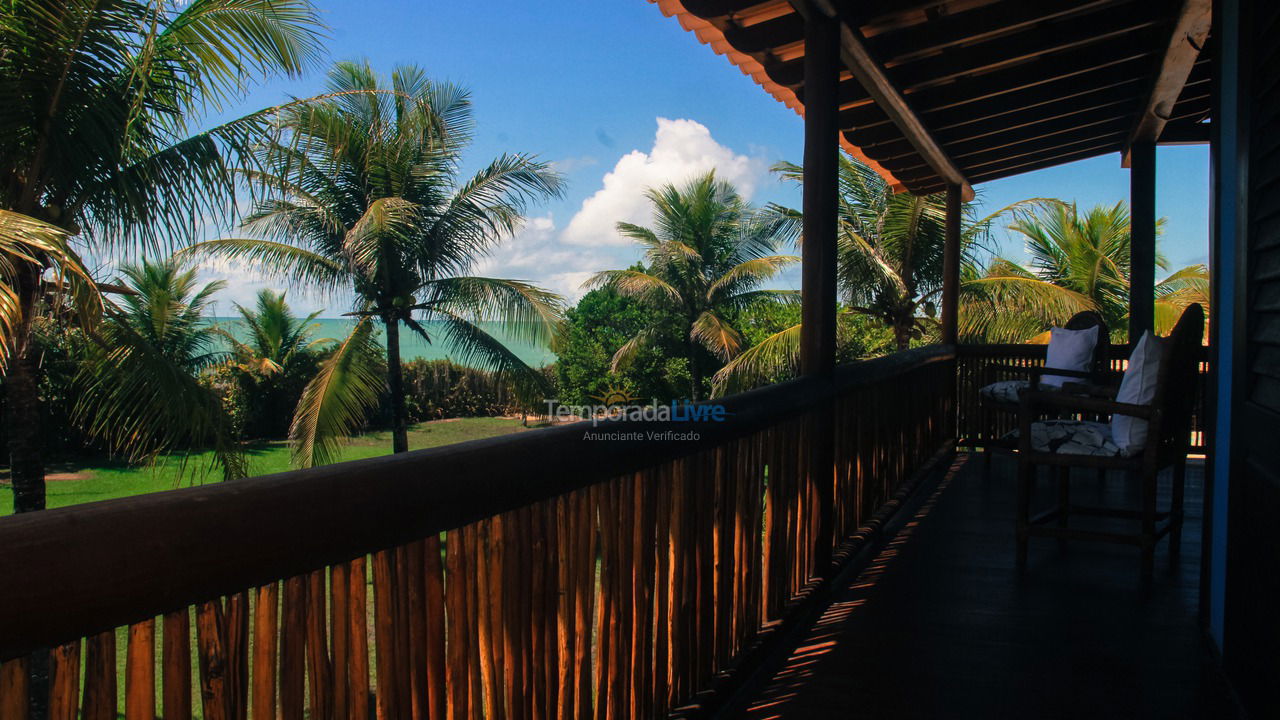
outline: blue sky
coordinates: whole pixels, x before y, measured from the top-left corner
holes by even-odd
[[[611,231],[616,220],[644,221],[647,213],[640,195],[645,186],[679,180],[711,167],[740,186],[754,202],[799,203],[798,192],[774,179],[766,169],[780,159],[802,159],[802,120],[646,0],[562,0],[558,2],[503,1],[463,3],[374,0],[317,0],[330,30],[329,60],[368,60],[381,72],[405,62],[420,65],[434,78],[468,86],[472,94],[478,133],[465,161],[471,172],[502,152],[530,152],[556,164],[569,181],[566,197],[530,209],[528,225],[480,269],[489,274],[537,281],[572,297],[591,271],[628,265],[638,254]],[[1207,260],[1208,152],[1205,146],[1162,148],[1158,154],[1158,214],[1168,218],[1162,249],[1174,267]],[[1128,175],[1114,155],[979,185],[980,200],[992,209],[1028,197],[1057,197],[1087,206],[1127,199]],[[276,81],[255,89],[233,115],[321,91],[324,80],[323,66],[297,81]],[[209,267],[204,275],[229,281],[216,313],[230,312],[229,301],[246,302],[266,282],[254,276],[250,267]],[[324,309],[334,316],[348,309],[345,298],[307,297],[291,293],[299,310]],[[1004,251],[1014,257],[1022,252],[1016,240],[1008,239]]]

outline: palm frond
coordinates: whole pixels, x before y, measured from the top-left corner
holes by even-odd
[[[738,354],[741,350],[743,340],[740,334],[731,325],[718,315],[709,310],[703,312],[694,322],[691,330],[690,337],[713,353],[723,361],[728,361]]]
[[[373,321],[368,317],[357,322],[350,335],[323,361],[317,374],[305,386],[294,415],[289,434],[293,465],[304,468],[330,463],[338,457],[343,440],[354,433],[377,404],[385,385],[380,366],[380,348],[375,339]]]
[[[796,324],[766,338],[756,345],[744,351],[730,361],[713,376],[713,397],[722,397],[744,391],[761,385],[795,376],[799,370],[801,324]]]

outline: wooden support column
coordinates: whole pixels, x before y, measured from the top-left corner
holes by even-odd
[[[961,186],[952,184],[947,186],[944,258],[941,318],[942,332],[942,343],[947,344],[955,344],[958,340],[958,301],[961,248],[961,230],[963,207]]]
[[[810,6],[806,22],[804,70],[805,137],[803,195],[802,294],[801,368],[804,375],[829,381],[834,372],[836,344],[836,246],[839,150],[837,89],[840,59],[838,20]],[[818,529],[814,551],[814,567],[818,575],[829,575],[832,547],[834,478],[834,437],[832,409],[815,411],[808,458],[819,507]]]
[[[1131,237],[1130,262],[1130,301],[1129,340],[1135,344],[1144,331],[1154,329],[1155,230],[1156,226],[1155,179],[1155,145],[1151,142],[1139,142],[1131,147],[1130,188]]]

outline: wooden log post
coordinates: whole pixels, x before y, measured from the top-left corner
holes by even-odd
[[[1155,188],[1155,144],[1151,142],[1137,142],[1131,148],[1130,186],[1131,226],[1130,255],[1130,296],[1129,341],[1135,344],[1144,331],[1154,329],[1154,292],[1156,213]]]
[[[834,373],[836,345],[836,245],[839,155],[837,86],[840,66],[839,49],[839,21],[811,5],[807,12],[804,67],[805,136],[803,194],[802,303],[801,364],[803,375],[829,381]],[[815,409],[816,431],[810,439],[808,464],[819,504],[813,566],[820,575],[829,571],[832,543],[832,522],[834,463],[834,437],[830,407]]]

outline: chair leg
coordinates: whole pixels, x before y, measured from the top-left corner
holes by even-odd
[[[1020,570],[1026,567],[1028,551],[1030,510],[1030,498],[1032,482],[1034,475],[1034,466],[1028,461],[1020,458],[1018,466],[1017,489],[1016,530],[1017,549],[1016,556],[1017,566]]]
[[[1146,471],[1141,474],[1142,512],[1142,520],[1141,543],[1142,556],[1141,571],[1143,580],[1150,580],[1153,574],[1155,541],[1157,472],[1152,471]]]
[[[1180,552],[1181,539],[1184,514],[1184,501],[1186,466],[1185,459],[1175,463],[1173,470],[1172,503],[1170,515],[1170,554],[1175,554]]]

